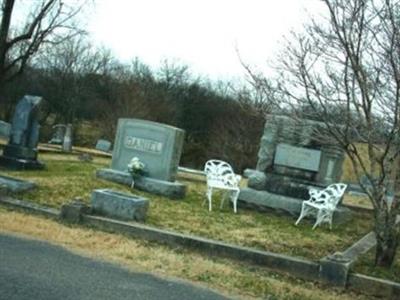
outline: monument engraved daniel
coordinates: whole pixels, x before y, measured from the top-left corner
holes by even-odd
[[[133,157],[139,158],[141,162],[145,164],[144,175],[139,178],[135,179],[135,187],[144,190],[172,198],[180,198],[184,196],[186,187],[182,184],[175,182],[184,140],[184,130],[175,127],[150,121],[135,119],[119,119],[112,158],[111,169],[101,170],[97,171],[97,176],[106,179],[123,183],[128,184],[133,180],[128,172],[127,166]]]

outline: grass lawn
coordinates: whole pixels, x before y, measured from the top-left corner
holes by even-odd
[[[131,189],[127,187],[95,178],[95,170],[110,166],[110,159],[95,157],[92,162],[85,162],[79,161],[76,155],[50,154],[40,154],[40,158],[48,167],[43,171],[32,171],[18,172],[12,171],[2,172],[14,177],[30,179],[39,185],[36,190],[18,196],[19,198],[54,207],[58,207],[76,197],[80,197],[89,204],[91,191],[98,188],[112,188],[122,191],[131,192],[145,196],[150,200],[150,207],[146,224],[162,228],[187,233],[249,247],[317,260],[336,251],[342,251],[371,230],[372,222],[370,215],[363,213],[355,213],[352,222],[334,226],[331,232],[327,226],[322,226],[313,231],[310,222],[304,221],[298,227],[294,226],[295,218],[285,215],[280,215],[273,213],[260,213],[253,210],[246,210],[239,207],[238,214],[234,214],[231,208],[227,205],[220,211],[219,206],[220,196],[215,198],[213,212],[208,212],[207,207],[202,205],[205,198],[205,182],[186,181],[182,176],[181,180],[188,184],[188,191],[185,199],[176,201]]]

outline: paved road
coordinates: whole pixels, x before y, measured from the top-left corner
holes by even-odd
[[[105,299],[109,300],[118,299],[155,299],[159,300],[186,299],[194,300],[207,299],[227,299],[227,298],[205,289],[186,283],[163,279],[147,274],[130,272],[111,264],[82,257],[71,253],[61,248],[44,242],[28,240],[6,235],[0,235],[0,300],[6,300],[24,299],[35,300],[60,299],[65,300],[94,299],[98,300]]]

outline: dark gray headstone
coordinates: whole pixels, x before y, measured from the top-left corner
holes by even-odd
[[[43,99],[40,97],[27,95],[22,98],[18,103],[16,107],[12,120],[11,127],[10,144],[21,146],[33,149],[37,147],[38,142],[39,138],[39,130],[40,126],[38,122],[39,105]]]
[[[3,149],[3,154],[0,158],[0,165],[2,165],[14,169],[40,169],[45,166],[37,160],[37,147],[39,139],[39,132],[40,126],[38,120],[39,106],[43,98],[36,96],[31,96],[27,95],[20,100],[17,105],[12,119],[10,137],[8,145]]]

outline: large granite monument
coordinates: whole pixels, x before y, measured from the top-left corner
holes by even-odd
[[[38,120],[39,107],[42,100],[42,97],[26,95],[17,103],[11,124],[11,128],[8,145],[5,146],[2,157],[0,155],[0,165],[13,169],[43,169],[45,165],[37,160],[37,147],[39,139],[39,130],[40,126]]]
[[[186,186],[180,183],[175,181],[183,145],[184,137],[184,131],[178,128],[154,122],[136,119],[119,119],[112,157],[111,169],[103,169],[97,171],[97,176],[101,178],[130,185],[132,184],[132,176],[128,171],[128,163],[135,157],[139,158],[141,162],[145,164],[144,175],[134,178],[134,186],[139,189],[171,198],[183,198],[186,190]]]
[[[339,182],[341,177],[344,152],[327,134],[327,128],[325,123],[308,120],[297,121],[285,116],[267,116],[263,135],[261,139],[256,170],[249,175],[248,188],[242,189],[238,200],[261,206],[283,210],[296,215],[300,212],[302,200],[309,198],[308,189],[313,188],[324,188],[330,184]]]

